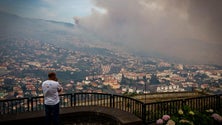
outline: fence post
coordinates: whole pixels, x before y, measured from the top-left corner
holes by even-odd
[[[222,113],[222,101],[221,103],[222,98],[222,94],[220,94],[219,97],[219,102],[220,106],[219,104],[220,109],[220,113]]]
[[[144,125],[146,124],[146,104],[144,103],[142,103],[142,118]]]
[[[182,104],[181,108],[185,106],[186,104],[186,99],[184,99],[182,100]]]
[[[114,108],[114,97],[111,93],[110,96],[110,108]]]
[[[73,97],[72,101],[74,101],[74,108],[76,105],[76,93],[74,93],[72,99]]]
[[[34,109],[33,104],[33,97],[31,97],[31,111],[35,110]]]
[[[222,112],[221,110],[222,110],[220,106],[221,106],[221,100],[220,96],[222,95],[218,95],[216,96],[217,100],[217,102],[216,106],[217,104],[216,109],[219,109],[220,112]]]
[[[111,102],[109,104],[110,108],[113,108],[113,96],[114,95],[110,94],[109,102]]]
[[[73,105],[73,94],[71,94],[71,101],[70,99],[71,103],[71,108]]]
[[[27,103],[27,111],[30,112],[31,111],[30,108],[30,98],[28,98]]]

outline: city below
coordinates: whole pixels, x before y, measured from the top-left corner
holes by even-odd
[[[47,42],[38,40],[17,38],[13,39],[9,39],[5,38],[0,41],[1,48],[0,53],[1,60],[0,61],[0,99],[7,99],[29,97],[42,96],[42,82],[47,79],[47,73],[50,71],[56,71],[59,81],[63,87],[63,93],[83,92],[94,93],[105,93],[123,95],[129,95],[165,92],[174,92],[197,91],[210,94],[222,94],[222,67],[215,65],[193,65],[187,64],[171,63],[163,59],[157,58],[152,58],[143,56],[139,56],[127,53],[122,50],[117,50],[105,48],[93,47],[85,47],[81,49],[71,49],[63,48]]]

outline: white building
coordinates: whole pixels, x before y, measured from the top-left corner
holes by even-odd
[[[179,92],[186,91],[184,89],[179,87],[179,85],[168,85],[170,86],[164,85],[166,86],[158,86],[156,90],[158,92]]]

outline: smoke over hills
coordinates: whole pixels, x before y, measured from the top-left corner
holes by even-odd
[[[8,1],[1,2],[1,10],[11,10],[11,13],[21,15],[19,16],[14,16],[0,12],[0,35],[27,37],[33,39],[37,39],[45,41],[51,41],[59,45],[64,46],[71,47],[72,44],[76,45],[76,44],[96,47],[101,46],[120,47],[135,52],[141,53],[150,56],[157,56],[167,58],[174,61],[174,60],[187,63],[212,64],[217,64],[222,65],[221,56],[222,58],[222,30],[221,26],[222,18],[222,0],[186,0],[182,1],[176,0],[91,0],[94,5],[83,6],[77,2],[70,1],[62,2],[58,0],[54,0],[49,3],[45,1],[32,1],[28,2],[20,1],[16,3]],[[75,25],[52,21],[47,21],[53,19],[62,19],[70,14],[70,21],[72,18],[73,13]],[[78,10],[82,12],[87,10],[92,7],[93,9],[89,14],[78,17],[75,13]],[[86,2],[87,0],[82,4],[91,4],[90,1]],[[82,7],[82,9],[75,9],[76,6],[78,8]],[[34,18],[40,18],[44,20],[34,19]],[[54,18],[49,15],[57,16]]]
[[[190,63],[206,63],[222,65],[221,56],[222,58],[222,31],[221,27],[222,17],[222,1],[214,0],[188,0],[184,1],[172,0],[104,0],[92,0],[95,6],[104,10],[103,12],[96,10],[92,10],[92,15],[78,18],[78,25],[79,25],[88,31],[95,34],[101,38],[117,43],[122,44],[129,49],[143,52],[149,54],[157,54],[166,57]]]

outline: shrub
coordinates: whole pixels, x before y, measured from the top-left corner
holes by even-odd
[[[221,125],[222,123],[222,116],[217,113],[214,112],[213,109],[209,109],[203,112],[200,112],[192,110],[191,109],[189,106],[185,106],[178,110],[178,112],[173,115],[163,115],[162,118],[158,119],[156,122],[157,125]]]

